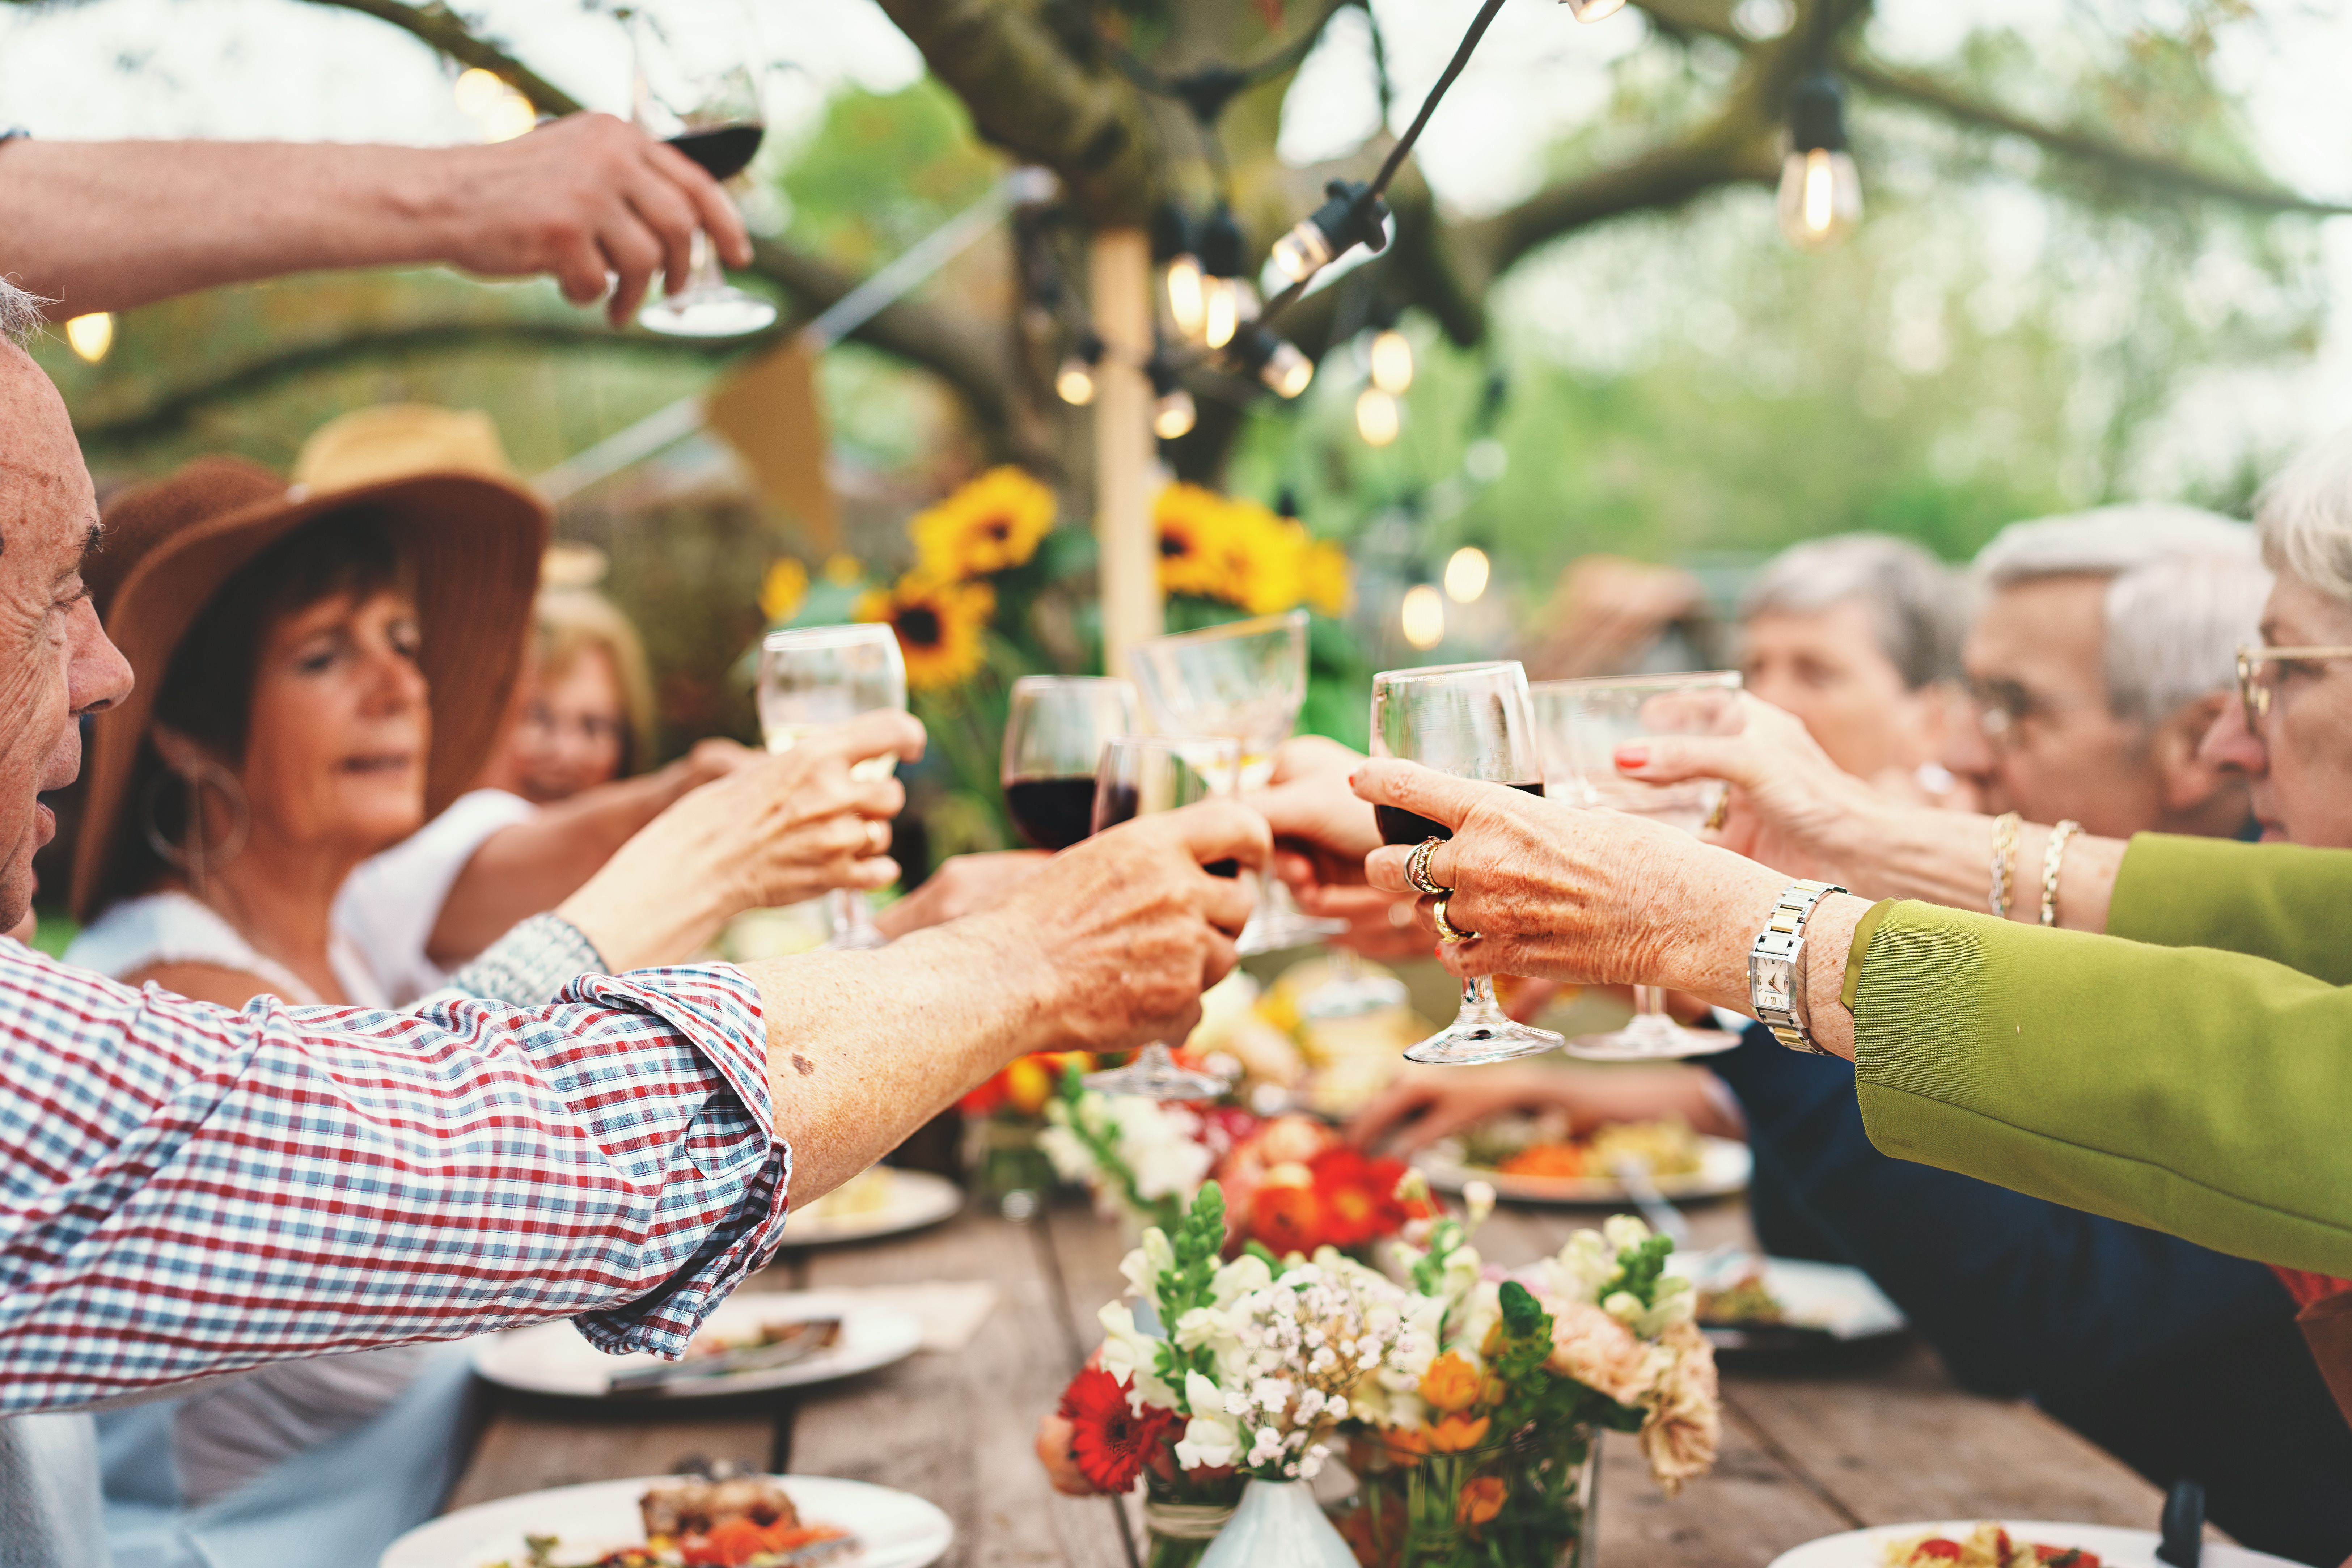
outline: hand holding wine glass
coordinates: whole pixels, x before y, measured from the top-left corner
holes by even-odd
[[[750,15],[734,0],[668,0],[668,4],[635,7],[628,18],[635,61],[634,120],[647,135],[663,141],[723,184],[748,166],[764,137],[764,110],[755,70],[756,33]],[[685,271],[671,258],[668,294],[648,302],[637,318],[646,329],[672,335],[704,337],[735,336],[764,329],[777,318],[773,303],[727,283],[707,232],[696,230]]]
[[[895,632],[887,625],[865,624],[777,631],[764,638],[759,668],[757,707],[767,748],[772,753],[789,751],[807,732],[877,710],[906,710],[906,681],[903,662]],[[861,891],[839,889],[828,894],[835,948],[874,948],[886,944]],[[850,771],[857,778],[886,778],[895,770],[896,754],[887,753],[864,760]],[[876,854],[888,847],[888,829],[877,821]]]
[[[1125,679],[1090,677],[1028,676],[1016,680],[1011,697],[1002,753],[1001,776],[1008,813],[1024,839],[1038,848],[1058,851],[1087,837],[1093,830],[1097,761],[1111,738],[1135,733],[1139,727],[1137,692]]]

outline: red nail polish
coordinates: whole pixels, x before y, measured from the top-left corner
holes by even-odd
[[[1618,748],[1614,754],[1615,764],[1621,769],[1633,769],[1645,766],[1649,760],[1649,752],[1645,746],[1630,745]]]

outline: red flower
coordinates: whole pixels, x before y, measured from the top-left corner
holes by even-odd
[[[1328,1215],[1323,1196],[1311,1187],[1268,1186],[1260,1188],[1252,1205],[1251,1230],[1255,1238],[1280,1258],[1294,1252],[1311,1253],[1328,1239]]]
[[[1058,1414],[1072,1424],[1071,1453],[1087,1481],[1107,1493],[1118,1495],[1129,1492],[1152,1452],[1163,1442],[1177,1418],[1174,1411],[1148,1406],[1139,1417],[1129,1406],[1126,1384],[1097,1366],[1087,1366],[1075,1376],[1062,1396]]]

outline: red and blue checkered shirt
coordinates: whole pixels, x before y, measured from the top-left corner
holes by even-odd
[[[718,965],[580,978],[542,1009],[461,1000],[407,1013],[288,1005],[264,996],[237,1012],[68,968],[0,938],[0,1415],[86,1404],[168,1382],[374,1345],[454,1338],[570,1315],[601,1348],[679,1353],[705,1314],[781,1244],[791,1152],[774,1135],[758,993],[740,973]]]

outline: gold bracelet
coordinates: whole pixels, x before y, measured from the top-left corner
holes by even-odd
[[[2010,811],[1994,819],[1990,864],[1990,888],[1989,904],[1991,914],[1997,919],[2006,919],[2009,911],[2021,819],[2017,812]]]
[[[2045,927],[2055,926],[2056,921],[2058,885],[2064,847],[2070,838],[2081,831],[2081,825],[2073,819],[2063,819],[2053,828],[2043,858],[2040,923]]]

